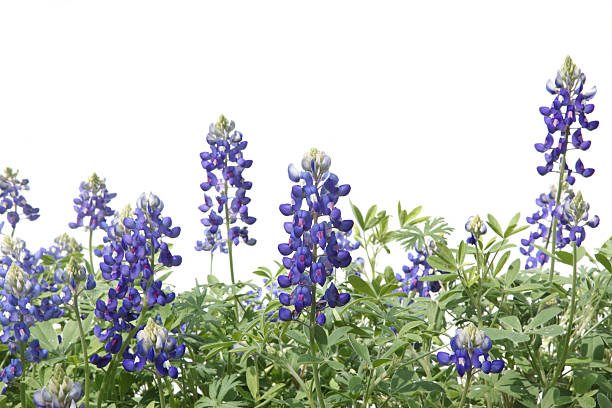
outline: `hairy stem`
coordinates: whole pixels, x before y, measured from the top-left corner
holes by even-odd
[[[471,383],[473,378],[471,370],[469,372],[468,370],[466,382],[464,388],[458,408],[463,408]]]
[[[575,242],[572,243],[573,253],[573,257],[572,264],[573,268],[572,277],[572,286],[571,293],[570,314],[566,334],[563,342],[561,352],[561,357],[558,364],[556,372],[552,380],[551,386],[555,385],[562,372],[566,362],[569,350],[569,345],[572,332],[575,314],[576,304],[577,269],[577,247]]]
[[[85,407],[89,408],[90,390],[90,381],[89,364],[89,360],[84,332],[80,316],[80,312],[78,302],[78,294],[79,293],[75,292],[74,303],[74,309],[76,316],[76,320],[78,325],[83,356],[83,361],[85,372]]]

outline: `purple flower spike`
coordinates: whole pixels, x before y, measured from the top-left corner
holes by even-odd
[[[205,215],[201,221],[203,225],[207,227],[204,232],[205,240],[196,242],[196,250],[212,251],[218,250],[223,253],[229,253],[228,245],[238,245],[242,240],[247,246],[255,245],[256,240],[250,237],[246,226],[241,227],[235,226],[230,229],[228,236],[224,238],[219,226],[227,221],[231,226],[239,220],[247,226],[256,223],[256,218],[249,215],[248,206],[251,200],[246,194],[252,187],[252,182],[246,180],[243,176],[244,170],[252,166],[252,160],[247,160],[242,156],[247,144],[243,139],[243,134],[235,130],[235,125],[233,121],[229,121],[222,115],[217,123],[210,124],[206,140],[211,150],[200,154],[201,164],[206,173],[206,180],[200,186],[204,192],[204,204],[198,207]],[[216,192],[215,200],[217,205],[213,205],[213,199],[206,193],[212,190]],[[290,177],[292,173],[290,168]]]
[[[339,185],[339,178],[328,170],[332,160],[324,153],[312,148],[303,158],[301,173],[295,165],[288,166],[289,179],[296,184],[291,187],[291,202],[278,206],[283,215],[291,217],[291,222],[284,222],[284,230],[289,236],[287,241],[278,245],[279,252],[284,256],[282,262],[288,272],[277,277],[279,288],[295,287],[291,294],[279,293],[279,301],[284,306],[293,306],[293,310],[282,306],[279,311],[279,319],[284,321],[297,320],[303,311],[310,307],[316,307],[316,320],[322,326],[325,322],[325,316],[322,312],[325,307],[340,307],[346,305],[350,299],[349,293],[340,293],[332,282],[320,300],[313,299],[317,286],[324,288],[335,268],[343,268],[349,266],[352,260],[350,251],[358,247],[345,237],[350,234],[354,221],[343,219],[341,210],[336,206],[340,197],[345,196],[350,192],[350,185]]]

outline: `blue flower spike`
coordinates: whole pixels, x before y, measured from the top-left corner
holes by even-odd
[[[278,245],[278,249],[283,257],[282,263],[288,273],[278,276],[278,287],[283,288],[294,288],[290,294],[281,292],[278,299],[283,306],[279,311],[279,319],[285,321],[297,320],[306,308],[316,307],[316,322],[321,325],[325,324],[324,308],[344,307],[349,301],[351,296],[347,293],[340,293],[332,282],[325,290],[323,297],[318,301],[314,298],[317,286],[324,287],[336,268],[347,268],[352,262],[350,251],[358,247],[346,239],[353,227],[353,221],[343,219],[341,211],[336,205],[340,197],[345,196],[351,191],[348,184],[340,185],[338,177],[329,171],[331,164],[331,158],[323,152],[316,149],[312,149],[304,155],[301,163],[302,171],[292,164],[288,168],[289,179],[295,183],[291,189],[291,203],[281,204],[279,210],[283,215],[291,217],[291,221],[285,222],[284,229],[289,236],[288,240]]]
[[[452,350],[452,354],[445,352],[437,352],[437,361],[442,365],[448,365],[455,364],[459,376],[461,377],[467,372],[479,370],[486,374],[493,373],[498,373],[502,371],[505,365],[503,360],[490,360],[489,352],[492,347],[492,342],[485,332],[477,328],[474,324],[470,323],[465,329],[458,329],[455,336],[450,340],[450,346]]]
[[[38,408],[82,408],[84,405],[77,406],[78,401],[83,397],[83,390],[82,385],[78,382],[73,382],[66,374],[60,364],[55,364],[54,373],[47,385],[41,389],[34,392],[33,397],[34,405]]]
[[[470,237],[467,238],[466,242],[475,246],[479,239],[482,235],[486,234],[487,230],[487,226],[481,219],[479,215],[475,215],[468,218],[468,220],[465,225],[465,230],[470,233]]]
[[[243,175],[244,171],[252,166],[253,161],[245,159],[243,153],[248,143],[241,132],[235,130],[235,123],[221,115],[219,121],[210,125],[206,140],[211,150],[200,153],[201,164],[206,173],[206,180],[200,186],[204,193],[204,203],[198,207],[205,215],[200,222],[206,227],[204,233],[204,240],[196,242],[195,250],[200,251],[209,251],[213,254],[217,249],[223,253],[228,253],[228,241],[237,246],[241,241],[251,246],[256,244],[256,240],[249,236],[248,226],[255,223],[256,218],[248,214],[248,204],[252,201],[246,194],[252,187],[252,182],[246,180]],[[226,223],[226,216],[230,226],[228,237],[224,237],[220,227]],[[212,191],[216,192],[214,199],[208,193]],[[239,221],[243,222],[243,226],[234,225]]]

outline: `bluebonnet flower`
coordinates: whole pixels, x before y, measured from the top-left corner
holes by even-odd
[[[487,230],[486,224],[480,219],[479,215],[475,215],[468,218],[468,220],[465,225],[465,230],[470,233],[470,237],[465,241],[469,244],[476,245],[476,243],[482,235],[486,234]]]
[[[548,194],[541,194],[536,200],[536,204],[542,209],[525,218],[527,222],[535,226],[534,230],[530,232],[528,237],[521,240],[520,252],[527,257],[525,264],[525,269],[530,269],[542,266],[549,261],[549,256],[541,250],[537,250],[534,255],[535,246],[539,242],[539,246],[546,247],[550,241],[552,231],[550,227],[553,217],[559,222],[556,231],[556,250],[562,249],[573,241],[580,247],[586,235],[585,226],[593,228],[597,227],[600,221],[597,215],[589,218],[589,205],[583,201],[582,193],[574,194],[567,182],[562,184],[562,190],[559,204],[555,206],[557,193],[555,185]]]
[[[76,257],[71,256],[65,268],[56,268],[55,275],[56,281],[64,283],[65,299],[69,299],[71,296],[71,290],[75,292],[73,296],[78,297],[83,290],[92,290],[97,286],[93,274],[86,272],[86,268],[78,263]]]
[[[23,370],[22,362],[18,359],[11,359],[11,360],[8,366],[2,369],[0,373],[0,379],[6,384],[10,383],[17,377],[21,377]]]
[[[291,294],[283,293],[279,294],[279,301],[284,306],[293,306],[293,311],[284,307],[279,310],[279,319],[286,321],[297,319],[306,307],[312,307],[313,300],[316,304],[317,322],[323,326],[326,317],[322,312],[325,307],[344,306],[350,299],[349,293],[339,293],[334,284],[330,284],[320,301],[316,302],[316,285],[324,287],[328,277],[332,276],[335,268],[344,268],[350,265],[352,259],[349,251],[342,249],[337,236],[337,232],[347,233],[353,228],[353,221],[343,219],[340,210],[336,207],[339,197],[348,195],[351,187],[347,184],[338,186],[338,177],[328,171],[332,160],[323,152],[313,149],[304,156],[302,163],[302,173],[293,165],[289,165],[288,172],[290,180],[296,183],[291,190],[292,203],[279,206],[282,215],[292,216],[293,220],[284,224],[284,228],[289,236],[288,242],[279,244],[278,249],[283,256],[283,265],[289,273],[278,276],[278,283],[281,288],[295,287]],[[329,217],[329,221],[321,220],[324,216]],[[322,253],[317,253],[320,248]]]
[[[73,200],[74,204],[74,209],[77,213],[77,221],[69,223],[69,227],[73,229],[84,226],[88,230],[94,230],[99,227],[104,230],[108,230],[106,219],[115,213],[108,205],[113,198],[116,197],[116,193],[109,193],[106,187],[105,180],[101,178],[95,173],[87,181],[81,182],[79,188],[80,192],[79,196]],[[89,218],[87,225],[84,225],[84,219]]]
[[[27,203],[26,199],[21,192],[29,190],[29,179],[17,179],[18,171],[6,167],[4,175],[0,175],[0,215],[6,213],[8,222],[14,230],[21,217],[24,217],[32,222],[40,217],[39,209],[33,207]]]
[[[135,353],[131,353],[128,347],[124,354],[123,366],[128,371],[141,371],[144,367],[147,361],[154,363],[157,372],[160,376],[164,376],[168,375],[172,378],[178,378],[178,369],[170,364],[170,359],[179,359],[184,355],[185,349],[185,345],[177,345],[177,340],[169,336],[167,329],[157,324],[153,319],[149,318],[146,325],[141,328],[136,335],[137,345]]]
[[[451,339],[450,344],[453,354],[442,352],[437,352],[437,360],[442,365],[456,364],[457,373],[462,377],[466,372],[470,372],[473,369],[479,369],[486,374],[491,373],[498,373],[502,371],[505,365],[503,360],[490,360],[489,353],[492,347],[492,342],[485,332],[476,328],[472,323],[466,329],[458,329],[455,336]]]
[[[430,293],[439,291],[441,287],[440,283],[437,281],[422,282],[419,278],[423,276],[427,276],[435,274],[436,270],[430,266],[427,260],[429,254],[427,248],[421,249],[415,244],[415,253],[408,253],[408,258],[413,264],[409,266],[405,265],[402,267],[403,275],[396,272],[396,280],[403,284],[399,291],[407,294],[411,291],[414,291],[418,293],[420,297],[430,297]],[[400,303],[402,299],[400,296]]]
[[[205,231],[205,236],[204,241],[197,241],[195,247],[196,251],[209,251],[213,254],[218,248],[221,253],[228,253],[227,240],[224,239],[220,230],[218,230],[213,234],[210,228],[206,228]]]
[[[591,131],[597,129],[599,121],[589,121],[586,116],[594,111],[594,105],[587,102],[596,95],[596,87],[588,91],[583,90],[586,77],[568,55],[561,70],[558,71],[555,81],[549,80],[545,88],[555,97],[550,107],[540,107],[540,112],[543,116],[548,132],[543,143],[535,143],[535,149],[539,152],[544,153],[546,165],[536,167],[539,174],[544,175],[550,172],[566,172],[564,179],[572,186],[575,181],[574,172],[588,178],[594,173],[594,169],[585,167],[581,159],[577,159],[573,171],[568,167],[566,154],[570,149],[587,151],[592,143],[585,139],[584,131]],[[553,135],[559,131],[559,137],[556,143]],[[557,170],[553,169],[558,162]],[[573,148],[569,146],[570,142]]]
[[[201,163],[207,174],[206,180],[200,186],[204,192],[204,203],[198,208],[206,215],[201,221],[203,225],[207,227],[205,231],[205,242],[198,241],[196,250],[214,251],[219,248],[222,252],[226,252],[224,246],[218,243],[223,240],[219,227],[226,222],[225,217],[228,217],[229,226],[234,224],[240,219],[245,225],[252,225],[257,219],[248,214],[248,205],[251,199],[245,195],[252,187],[252,182],[245,180],[243,176],[244,170],[251,167],[253,161],[243,158],[243,152],[247,145],[241,132],[234,130],[235,124],[221,115],[219,121],[210,125],[206,140],[211,150],[200,153]],[[254,245],[256,240],[250,237],[246,226],[240,227],[235,225],[229,228],[227,242],[238,245],[241,240],[248,245]],[[212,190],[216,191],[215,201],[206,193]]]
[[[8,367],[4,367],[2,379],[6,382],[12,381],[15,377],[20,375],[23,365],[27,362],[35,363],[48,357],[48,351],[41,348],[39,341],[31,335],[31,328],[38,322],[62,317],[65,312],[61,306],[70,299],[70,289],[65,287],[60,291],[56,284],[61,283],[53,280],[49,282],[46,280],[47,272],[44,266],[40,264],[40,257],[35,254],[31,254],[21,239],[5,236],[0,246],[0,251],[5,256],[0,262],[0,304],[2,311],[0,318],[0,324],[2,328],[0,335],[0,341],[8,345],[10,354],[17,354],[22,347],[26,361],[13,359]]]
[[[41,254],[48,255],[52,257],[57,261],[63,258],[72,253],[80,253],[83,249],[82,245],[68,234],[64,233],[54,239],[54,243],[47,249],[42,250]]]
[[[106,281],[116,281],[116,287],[109,289],[107,301],[97,299],[95,313],[98,319],[108,322],[106,329],[96,324],[93,332],[105,346],[106,355],[93,354],[90,358],[91,362],[99,367],[103,367],[110,362],[112,355],[127,349],[128,345],[123,343],[122,333],[129,333],[135,328],[133,323],[143,313],[157,305],[163,306],[172,303],[175,297],[173,292],[166,293],[162,288],[161,281],[155,280],[152,262],[157,254],[157,262],[166,267],[179,266],[183,260],[180,256],[172,255],[168,244],[162,240],[164,237],[175,238],[180,234],[180,227],[172,227],[171,217],[162,217],[163,203],[158,197],[152,194],[147,196],[142,194],[139,199],[134,214],[129,214],[126,207],[121,214],[125,218],[116,220],[120,225],[114,224],[107,231],[107,244],[102,251],[97,250],[95,254],[104,258],[100,265],[102,276]]]
[[[33,401],[37,408],[77,408],[77,403],[83,396],[83,390],[82,385],[78,382],[73,382],[66,374],[60,365],[56,363],[53,375],[46,386],[41,389],[34,392]],[[83,404],[78,407],[83,407]]]

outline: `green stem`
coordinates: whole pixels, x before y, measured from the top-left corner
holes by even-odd
[[[93,229],[90,229],[89,234],[89,259],[91,268],[91,272],[95,277],[95,269],[93,263],[93,256],[92,254],[93,250],[92,246],[93,234]]]
[[[561,197],[565,173],[566,155],[568,141],[569,131],[569,126],[564,130],[565,140],[563,148],[563,152],[561,156],[561,162],[560,166],[558,183],[557,187],[557,191],[555,203],[555,207],[559,205]],[[552,219],[552,230],[551,228],[552,238],[551,252],[554,256],[556,250],[557,234],[557,220],[555,216],[551,213]],[[548,282],[552,282],[554,275],[555,263],[555,259],[552,255]],[[570,92],[571,95],[571,89]]]
[[[85,372],[85,404],[86,408],[89,408],[90,398],[90,393],[89,389],[90,381],[89,364],[89,360],[84,332],[80,316],[80,312],[78,302],[78,293],[75,292],[74,303],[74,308],[76,316],[76,320],[78,325],[79,330],[82,349],[83,357],[83,361]]]
[[[159,397],[161,408],[165,408],[165,401],[163,389],[163,380],[156,375],[155,377],[159,393]]]
[[[465,385],[458,408],[462,408],[464,405],[467,395],[470,386],[473,378],[471,370],[470,369],[467,374],[466,384]]]
[[[226,199],[224,206],[225,215],[225,219],[227,238],[228,252],[230,271],[231,281],[233,286],[235,285],[235,281],[233,259],[233,252],[232,250],[233,246],[233,242],[230,238],[230,224],[228,202],[228,183],[229,182],[225,181],[224,192]],[[239,305],[238,298],[234,295],[235,311],[237,322],[240,320]],[[227,158],[226,160],[226,166],[227,164]]]
[[[316,284],[317,283],[313,282],[311,291],[312,301],[310,317],[310,343],[311,355],[316,356],[315,332],[316,318],[316,306],[315,306],[317,297],[316,292]],[[317,394],[317,398],[319,403],[318,407],[325,408],[325,404],[324,399],[321,388],[318,368],[318,364],[314,362],[313,367],[313,375]]]
[[[210,264],[209,275],[213,275],[213,253],[211,250],[210,257]]]
[[[22,408],[26,408],[26,385],[23,381],[19,381],[20,391],[20,396],[21,406]],[[22,370],[24,374],[26,370],[25,362],[26,364],[25,355],[25,351],[26,343],[21,341],[19,343],[19,353],[21,361],[23,365]]]
[[[562,373],[569,351],[569,344],[573,328],[576,305],[577,268],[577,247],[574,241],[572,244],[573,252],[573,256],[572,265],[573,269],[572,278],[572,285],[571,296],[570,313],[567,330],[563,343],[563,347],[560,352],[562,352],[556,372],[552,381],[551,386],[554,386]]]
[[[312,282],[311,292],[310,321],[309,330],[310,328],[310,349],[312,357],[317,355],[315,339],[316,312],[316,298],[317,300],[316,282]],[[317,394],[318,406],[322,408],[325,408],[325,402],[321,388],[318,367],[318,363],[313,363],[313,376]],[[317,253],[317,248],[315,245],[312,251],[312,258],[313,262],[316,262],[318,258]],[[318,222],[316,214],[313,221],[313,225]],[[314,185],[318,185],[318,181]]]

